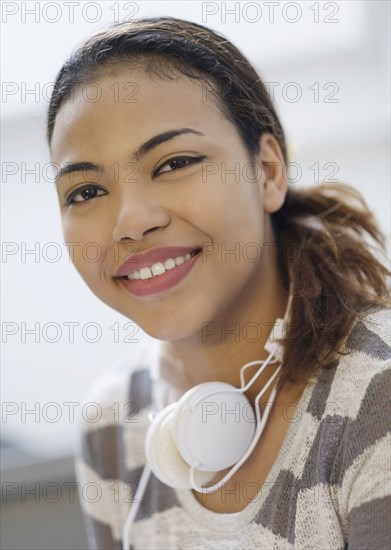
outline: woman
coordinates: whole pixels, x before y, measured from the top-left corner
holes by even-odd
[[[57,184],[65,240],[80,245],[73,248],[73,263],[91,290],[104,302],[139,325],[152,338],[150,349],[131,352],[131,357],[94,384],[87,400],[99,403],[103,414],[96,423],[84,418],[81,452],[77,465],[81,497],[91,548],[120,548],[128,538],[132,548],[387,548],[390,542],[388,473],[390,360],[388,271],[376,256],[368,237],[384,248],[384,238],[360,193],[348,185],[321,185],[295,190],[287,179],[288,154],[283,129],[261,79],[240,52],[222,36],[198,24],[173,18],[153,18],[118,24],[87,40],[71,57],[58,74],[49,108],[48,137],[53,162],[60,166]],[[200,383],[219,381],[243,389],[263,360],[266,367],[244,393],[254,410],[257,402],[266,424],[251,454],[226,483],[211,493],[168,486],[157,472],[139,480],[146,470],[145,441],[152,412],[172,404]],[[286,318],[278,354],[270,361],[268,344],[275,322]],[[92,242],[99,251],[96,261],[89,261],[84,252]],[[133,511],[131,503],[139,484],[146,486]],[[230,468],[222,468],[212,480],[220,480]]]

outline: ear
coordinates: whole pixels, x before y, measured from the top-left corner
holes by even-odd
[[[261,167],[261,179],[260,184],[263,188],[262,190],[264,211],[267,213],[272,213],[279,210],[283,204],[285,199],[289,184],[287,174],[287,169],[282,152],[277,140],[271,133],[264,132],[259,140],[260,151],[255,156],[256,161]]]

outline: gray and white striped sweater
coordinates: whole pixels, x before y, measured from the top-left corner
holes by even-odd
[[[164,485],[152,473],[130,534],[132,549],[206,549],[387,550],[391,549],[391,441],[390,418],[391,374],[390,309],[371,310],[362,321],[357,322],[346,343],[346,350],[354,352],[340,358],[339,363],[311,377],[298,403],[295,418],[290,424],[281,448],[264,484],[245,509],[237,513],[222,514],[210,511],[201,505],[190,490],[177,490]],[[109,550],[122,549],[122,530],[145,463],[144,440],[149,423],[148,413],[176,399],[162,398],[159,380],[159,341],[152,339],[149,347],[139,346],[116,364],[93,384],[85,399],[86,403],[95,402],[102,413],[98,419],[81,418],[79,446],[76,459],[76,470],[90,548]]]

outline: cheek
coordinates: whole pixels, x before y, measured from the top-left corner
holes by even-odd
[[[249,273],[258,268],[258,264],[262,262],[265,235],[264,230],[262,212],[254,208],[233,209],[232,206],[225,210],[220,209],[218,218],[210,219],[210,225],[204,227],[212,228],[210,235],[213,242],[207,248],[206,261],[213,264],[213,269],[218,269],[222,280],[226,281],[228,285],[233,284],[229,275],[227,279],[227,271],[238,280],[246,278]]]
[[[93,227],[92,222],[71,219],[65,215],[62,219],[62,229],[65,242],[69,252],[70,260],[83,279],[87,282],[91,282],[98,279],[105,254],[105,240],[99,231],[100,227]]]
[[[259,183],[250,180],[245,178],[239,169],[242,164],[237,162],[237,170],[234,170],[234,165],[228,164],[224,170],[224,163],[221,164],[217,173],[202,184],[201,195],[204,199],[203,205],[206,212],[211,213],[219,212],[219,218],[226,218],[231,221],[234,227],[248,223],[256,223],[262,216],[262,197],[260,196]],[[232,173],[229,173],[228,168],[232,169]]]
[[[214,237],[221,241],[234,242],[260,241],[263,237],[263,211],[255,196],[245,196],[239,193],[234,195],[228,192],[218,197],[211,194],[205,204],[205,209],[201,219],[206,220],[205,228],[211,227],[215,228],[215,232]]]

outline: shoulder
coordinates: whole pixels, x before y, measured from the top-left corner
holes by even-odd
[[[133,347],[110,364],[105,371],[92,382],[84,396],[78,420],[78,434],[76,446],[76,456],[81,457],[92,466],[101,460],[102,466],[107,463],[112,465],[111,471],[115,470],[113,461],[119,460],[124,440],[128,440],[127,434],[131,435],[133,440],[139,436],[140,428],[144,430],[148,424],[148,413],[156,408],[156,401],[155,396],[156,386],[153,382],[156,375],[158,352],[158,341],[152,339]],[[138,456],[137,463],[142,462],[142,456]]]
[[[337,360],[327,368],[321,369],[314,377],[304,401],[305,414],[298,428],[297,446],[300,460],[296,459],[292,469],[300,475],[303,488],[300,494],[301,502],[307,502],[308,489],[313,488],[315,492],[314,514],[318,512],[317,502],[321,503],[322,515],[330,506],[330,517],[337,512],[346,541],[356,547],[374,548],[374,538],[378,530],[378,518],[389,514],[390,458],[390,411],[391,375],[390,308],[378,308],[362,312],[361,318],[354,324]],[[308,519],[308,508],[304,513]]]
[[[328,470],[324,474],[324,479],[341,486],[342,480],[351,480],[358,468],[372,452],[384,453],[387,443],[387,435],[390,429],[390,407],[389,398],[391,388],[390,308],[367,311],[355,324],[347,340],[343,353],[335,363],[329,368],[321,370],[315,379],[306,410],[316,428],[316,448],[319,454],[318,458],[327,465]]]
[[[369,412],[369,408],[375,407],[375,402],[385,405],[384,390],[390,387],[391,341],[391,308],[379,308],[365,312],[361,319],[356,322],[346,342],[344,351],[349,353],[341,357],[334,382],[335,390],[335,395],[340,397],[350,407],[349,416],[356,419],[359,415],[364,416]],[[383,415],[387,409],[383,409]]]
[[[83,402],[84,408],[94,403],[102,409],[102,411],[110,409],[115,404],[119,404],[123,405],[130,402],[137,402],[138,408],[144,408],[150,406],[152,399],[152,382],[156,375],[156,362],[158,355],[158,342],[152,339],[137,345],[117,358],[107,367],[103,373],[93,380],[84,395]]]
[[[328,415],[338,415],[342,423],[342,418],[356,419],[360,411],[363,412],[371,395],[376,394],[389,385],[391,353],[391,308],[378,308],[361,312],[361,317],[354,325],[348,336],[337,360],[328,368],[322,369],[314,378],[315,382],[308,407],[310,412],[320,420]]]
[[[346,342],[346,347],[349,349],[370,357],[379,363],[391,359],[391,308],[380,308],[363,310],[363,314],[362,319],[357,321]]]
[[[158,341],[151,339],[130,347],[128,351],[110,364],[104,372],[93,381],[84,396],[78,423],[78,433],[75,451],[75,469],[81,496],[81,504],[85,517],[91,547],[114,548],[122,535],[122,527],[128,512],[127,507],[145,464],[144,438],[149,422],[148,413],[155,409],[154,392],[157,360],[159,348]],[[91,486],[95,487],[98,495],[97,500],[88,500],[82,491]]]
[[[357,320],[349,334],[335,367],[331,369],[330,374],[322,377],[330,383],[329,398],[340,405],[339,412],[347,414],[351,417],[356,417],[365,397],[370,395],[375,388],[379,387],[389,378],[391,355],[391,308],[373,308],[366,310],[362,310],[361,318]]]
[[[344,351],[349,353],[340,356],[339,361],[331,369],[327,369],[320,374],[312,394],[308,409],[319,420],[319,446],[332,451],[334,465],[333,469],[334,483],[349,488],[357,473],[369,457],[376,455],[378,460],[385,460],[390,428],[390,413],[391,375],[390,308],[367,311],[356,323],[347,339]]]
[[[137,480],[145,463],[144,439],[149,423],[149,413],[156,409],[154,395],[154,371],[157,354],[156,341],[146,342],[132,348],[112,362],[104,372],[93,381],[84,396],[78,423],[75,450],[75,462],[77,478],[82,487],[87,483],[95,483],[102,495],[99,504],[83,503],[83,509],[103,525],[110,514],[114,514],[113,524],[116,524],[116,535],[120,536],[120,522],[117,526],[117,506],[113,506],[113,487],[117,482],[125,487],[132,487]]]
[[[310,473],[320,482],[328,484],[332,495],[337,491],[339,503],[338,507],[344,522],[344,528],[348,530],[347,519],[350,510],[360,503],[383,497],[383,489],[388,482],[390,431],[390,412],[391,376],[390,308],[367,310],[354,325],[347,339],[339,359],[329,368],[322,369],[315,377],[306,408],[308,419],[306,426],[312,433],[313,441],[310,453],[311,469],[315,463],[317,468]]]
[[[341,429],[342,441],[336,450],[335,461],[336,468],[334,481],[340,488],[340,508],[345,518],[349,517],[350,528],[357,535],[362,525],[368,518],[368,512],[375,512],[382,516],[389,505],[390,461],[389,457],[391,424],[390,419],[391,372],[390,309],[386,308],[368,312],[363,319],[357,322],[345,346],[352,351],[351,355],[343,357],[338,368],[338,374],[335,378],[330,399],[337,404],[338,416],[336,420],[337,431]]]

